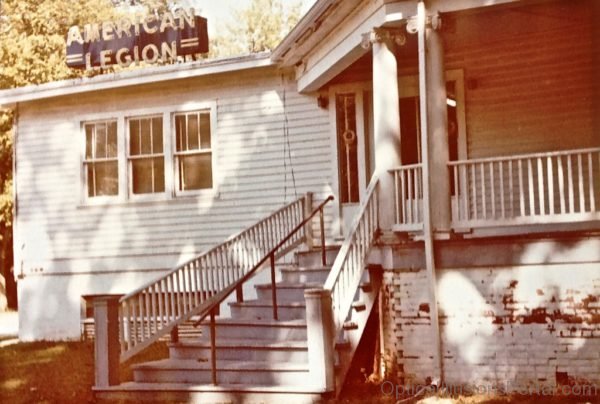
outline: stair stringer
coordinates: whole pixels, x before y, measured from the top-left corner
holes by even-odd
[[[377,301],[382,282],[382,272],[380,266],[370,265],[368,269],[369,273],[369,283],[360,287],[359,299],[364,305],[364,309],[359,311],[353,308],[348,323],[353,323],[358,327],[343,331],[343,339],[346,343],[344,348],[337,350],[338,358],[338,362],[335,373],[335,397],[338,397],[344,384],[345,380],[353,359],[362,337],[369,317]]]

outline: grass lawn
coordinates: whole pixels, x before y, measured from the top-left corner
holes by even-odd
[[[93,342],[34,342],[32,343],[18,343],[0,348],[0,403],[94,403],[94,398],[91,389],[94,380],[93,367],[94,356]],[[451,397],[442,395],[435,397],[420,397],[421,401],[407,400],[410,404],[417,402],[423,404],[472,403],[491,403],[495,404],[512,403],[600,403],[600,397],[565,397],[511,396],[492,397],[488,396]],[[335,402],[344,403],[354,403],[395,404],[396,398],[384,395],[381,386],[355,381],[346,384],[342,397]],[[165,343],[157,343],[140,355],[122,365],[120,371],[121,380],[131,380],[130,364],[167,357],[168,352]]]
[[[0,403],[94,403],[91,387],[94,382],[94,347],[92,341],[84,342],[43,342],[19,343],[0,348]],[[157,359],[167,355],[167,347],[163,344],[155,344],[143,354],[122,365],[120,371],[121,380],[128,380],[132,377],[129,365],[137,362]]]

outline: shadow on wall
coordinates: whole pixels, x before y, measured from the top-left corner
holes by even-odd
[[[267,214],[288,201],[309,191],[315,191],[317,200],[330,193],[328,172],[315,176],[313,167],[307,164],[307,157],[315,151],[307,138],[322,134],[328,145],[329,133],[322,130],[323,123],[312,126],[306,123],[306,116],[316,108],[316,101],[310,97],[295,95],[287,99],[289,114],[284,117],[283,90],[272,85],[269,90],[261,89],[248,96],[229,95],[230,99],[218,99],[218,120],[215,180],[219,183],[218,193],[208,198],[191,198],[162,203],[128,201],[116,204],[86,205],[81,202],[81,179],[80,140],[58,145],[56,140],[63,133],[79,134],[79,117],[66,121],[50,101],[28,107],[27,116],[40,115],[47,130],[34,136],[31,119],[22,125],[18,142],[19,214],[20,265],[15,274],[19,277],[22,308],[22,336],[27,340],[43,338],[74,338],[79,335],[79,318],[81,295],[101,293],[126,293],[177,264],[196,255]],[[117,113],[122,105],[137,105],[139,95],[126,90],[118,90],[102,98],[107,108],[106,114]],[[75,97],[64,101],[63,111],[78,108],[81,101]],[[289,128],[289,138],[282,137],[285,117]],[[331,154],[321,149],[321,158],[327,162]],[[290,148],[285,165],[283,158],[286,147]],[[226,128],[233,122],[239,129]],[[321,111],[326,121],[329,115]],[[293,165],[295,177],[290,175]]]
[[[537,252],[525,251],[524,255],[535,254],[547,264],[510,267],[480,268],[439,271],[438,296],[442,329],[445,373],[448,383],[457,382],[504,384],[513,388],[600,383],[600,360],[598,353],[600,346],[600,263],[556,264],[561,258],[541,255]],[[557,245],[554,254],[568,254],[567,248],[577,250],[577,245],[565,246]]]

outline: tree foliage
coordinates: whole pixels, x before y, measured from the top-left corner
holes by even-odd
[[[0,88],[5,89],[77,77],[85,73],[67,67],[65,61],[65,36],[70,26],[109,19],[115,15],[115,9],[110,0],[45,0],[41,1],[27,0],[1,0],[0,5]],[[6,278],[7,288],[11,280],[10,272],[12,268],[12,131],[13,114],[10,110],[0,111],[0,274]]]
[[[82,26],[88,23],[112,20],[122,13],[146,12],[159,13],[178,6],[176,1],[158,0],[0,0],[0,90],[96,74],[69,68],[65,62],[66,51],[65,38],[69,28],[74,25]],[[226,27],[223,34],[212,38],[209,57],[231,56],[272,50],[297,22],[300,16],[300,1],[284,7],[282,0],[253,0],[248,7],[234,12],[235,23]],[[4,274],[8,282],[12,261],[12,128],[13,112],[0,110],[0,275]]]
[[[223,33],[215,36],[211,43],[210,56],[219,57],[256,53],[273,50],[283,38],[296,24],[300,17],[301,2],[284,5],[281,0],[253,0],[248,7],[233,12],[235,22],[227,25]]]

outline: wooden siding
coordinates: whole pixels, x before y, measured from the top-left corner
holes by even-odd
[[[143,267],[148,263],[136,265],[136,256],[170,256],[174,261],[182,256],[197,253],[235,233],[295,197],[289,161],[284,176],[284,121],[283,94],[285,90],[287,121],[296,188],[299,195],[308,191],[316,192],[315,199],[322,200],[330,193],[331,173],[328,112],[318,108],[314,98],[296,93],[295,83],[286,79],[285,86],[279,73],[270,67],[251,71],[112,90],[58,98],[20,105],[17,151],[18,223],[15,245],[20,247],[24,273],[58,271],[58,261],[76,260],[81,263],[93,257],[119,259],[119,264],[130,269]],[[93,206],[84,204],[81,197],[81,138],[80,121],[92,118],[109,118],[119,113],[138,115],[148,108],[169,111],[198,103],[217,101],[217,128],[213,128],[214,151],[217,162],[212,172],[218,184],[217,194],[168,198],[163,201],[124,201]],[[79,270],[68,265],[70,272]],[[330,214],[326,225],[331,226]]]
[[[563,1],[526,7],[492,8],[478,13],[458,14],[447,17],[449,28],[444,35],[446,42],[446,65],[448,69],[465,69],[468,158],[477,158],[600,146],[600,136],[593,132],[593,108],[592,15],[589,1]]]

